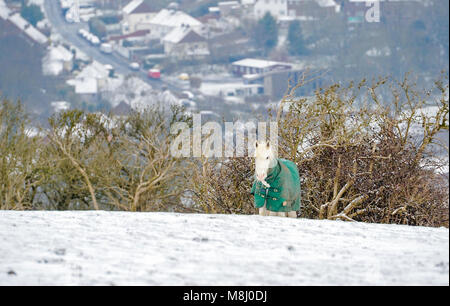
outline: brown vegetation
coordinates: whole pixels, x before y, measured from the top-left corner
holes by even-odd
[[[398,83],[386,78],[344,86],[337,84],[317,91],[313,97],[296,97],[295,90],[309,81],[306,77],[296,86],[290,89],[277,109],[270,111],[270,117],[278,121],[279,139],[279,156],[294,161],[299,168],[302,182],[302,209],[299,216],[308,218],[433,226],[448,226],[448,177],[438,171],[443,166],[448,166],[448,144],[443,144],[437,136],[444,131],[448,132],[448,80],[445,74],[432,89],[422,91],[407,78]],[[170,155],[170,145],[176,136],[169,133],[171,124],[180,121],[192,123],[179,108],[166,109],[159,107],[125,117],[109,116],[72,110],[56,115],[49,120],[50,129],[31,136],[27,129],[28,122],[19,103],[14,105],[4,100],[0,108],[0,209],[97,209],[139,211],[188,211],[193,212],[255,214],[252,197],[249,193],[253,179],[253,159],[248,157],[236,158],[175,158]]]
[[[445,75],[432,90],[420,92],[415,85],[406,78],[401,82],[390,82],[386,77],[368,84],[367,80],[344,87],[337,85],[318,90],[313,98],[295,98],[295,90],[309,81],[306,77],[296,86],[290,89],[276,110],[271,115],[279,122],[279,156],[293,161],[298,165],[302,181],[302,209],[299,215],[307,218],[353,220],[368,222],[436,226],[448,226],[448,176],[437,172],[448,163],[448,147],[442,144],[436,136],[440,132],[448,129],[448,82]],[[253,164],[250,159],[237,158],[204,163],[199,167],[194,186],[196,203],[206,211],[226,213],[254,213],[252,199],[247,192],[253,178]],[[388,87],[391,97],[383,103],[379,93]],[[427,107],[434,107],[434,112],[426,112]]]

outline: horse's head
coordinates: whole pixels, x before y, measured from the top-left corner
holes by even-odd
[[[261,141],[256,141],[255,146],[255,166],[256,178],[260,181],[264,181],[268,174],[269,168],[275,167],[276,161],[276,157],[273,148],[269,142]]]

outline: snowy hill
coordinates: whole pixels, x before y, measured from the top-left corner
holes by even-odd
[[[251,285],[449,285],[449,229],[355,223],[238,215],[210,215],[159,213],[88,212],[22,212],[0,211],[0,285]]]

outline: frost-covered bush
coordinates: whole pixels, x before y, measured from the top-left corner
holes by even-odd
[[[399,83],[386,78],[344,86],[338,84],[316,90],[314,97],[296,97],[295,90],[309,81],[305,77],[296,87],[290,88],[278,107],[269,112],[270,121],[278,121],[278,156],[295,161],[300,171],[302,186],[302,208],[298,215],[307,218],[434,226],[448,226],[448,144],[444,138],[448,137],[449,95],[447,74],[443,76],[432,88],[421,90],[406,78]],[[170,155],[170,147],[176,135],[170,134],[170,124],[182,121],[192,125],[192,120],[178,108],[165,109],[159,106],[123,117],[72,110],[57,114],[49,119],[49,128],[36,133],[28,128],[28,121],[21,107],[5,100],[0,106],[0,209],[102,209],[136,211],[177,211],[251,214],[255,213],[250,189],[253,181],[254,162],[252,158],[176,158]]]
[[[316,91],[314,97],[300,98],[295,96],[295,90],[309,80],[304,80],[289,90],[277,109],[271,111],[272,119],[277,118],[279,125],[279,156],[292,160],[298,165],[302,181],[302,209],[299,216],[310,218],[352,220],[369,222],[435,226],[448,226],[448,175],[442,173],[448,170],[448,147],[439,140],[440,133],[448,131],[448,80],[445,75],[431,90],[418,91],[418,86],[407,79],[397,82],[383,78],[369,84],[364,80],[358,84],[350,84],[344,87],[338,84]],[[249,159],[216,160],[201,164],[198,168],[198,178],[194,187],[194,198],[200,209],[209,212],[232,213],[255,213],[249,193],[253,172],[253,162]]]

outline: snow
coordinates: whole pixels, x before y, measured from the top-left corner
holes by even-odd
[[[175,96],[174,94],[167,90],[163,91],[154,90],[151,85],[150,85],[141,79],[136,77],[128,77],[124,79],[119,78],[115,79],[109,78],[102,88],[102,97],[110,103],[113,108],[123,102],[129,105],[133,110],[142,111],[158,104],[169,105],[180,105],[180,99]]]
[[[136,213],[95,211],[37,212],[0,211],[0,285],[352,285],[449,285],[449,229],[372,224],[256,216],[159,213]]]
[[[29,37],[40,44],[44,44],[48,42],[48,38],[34,27],[31,25],[17,13],[10,16],[11,10],[7,6],[4,0],[0,0],[0,17],[5,20],[8,20],[15,25],[21,30],[25,32]],[[39,4],[39,0],[32,0],[36,2]]]
[[[77,76],[77,78],[87,78],[104,79],[108,78],[110,72],[109,71],[106,66],[97,61],[93,61],[92,63],[83,68],[83,69]]]
[[[57,112],[65,111],[69,110],[71,105],[70,102],[64,101],[55,101],[50,103],[54,111]]]
[[[37,42],[41,44],[44,44],[48,42],[48,38],[31,25],[23,18],[21,17],[19,13],[15,13],[7,19],[19,28],[19,29],[23,31],[32,39]]]
[[[183,26],[181,27],[176,27],[171,31],[163,38],[163,42],[167,42],[175,44],[177,44],[185,38],[187,34],[189,34],[190,31],[194,31],[189,27],[185,27]]]
[[[258,59],[246,58],[247,59],[240,60],[232,63],[232,65],[238,66],[242,66],[262,69],[265,68],[269,68],[273,66],[280,65],[290,65],[290,64],[279,62]]]
[[[93,95],[98,93],[98,82],[96,78],[88,77],[82,77],[84,78],[79,78],[73,79],[66,81],[67,84],[75,87],[75,93],[80,94]]]
[[[72,52],[71,52],[61,45],[56,46],[52,46],[48,48],[46,56],[43,57],[42,62],[42,70],[44,75],[51,75],[55,76],[61,74],[64,69],[64,63],[71,62],[74,56]]]
[[[134,0],[129,3],[122,9],[123,13],[128,15],[130,14],[144,2],[143,0]]]
[[[336,7],[337,5],[337,3],[333,0],[316,0],[316,2],[320,5],[318,6],[325,7]]]
[[[75,87],[75,92],[78,94],[97,94],[102,84],[106,83],[109,77],[109,71],[107,65],[104,65],[94,60],[92,63],[84,67],[81,72],[76,75],[74,79],[67,80],[66,83],[70,85]]]
[[[174,27],[179,27],[188,25],[192,27],[198,27],[202,25],[202,23],[196,19],[185,13],[181,11],[177,11],[162,9],[150,22],[155,25],[164,26],[173,28]]]
[[[11,12],[11,10],[7,7],[5,2],[3,1],[5,0],[0,0],[0,17],[6,20]]]

